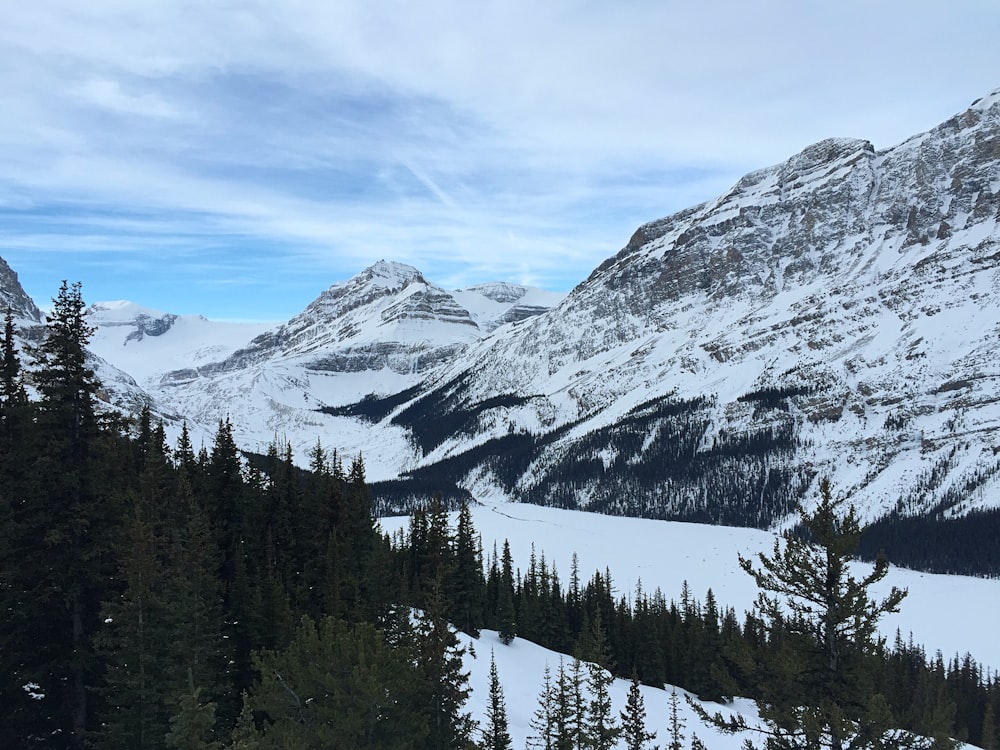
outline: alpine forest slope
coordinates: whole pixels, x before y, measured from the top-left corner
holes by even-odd
[[[1000,327],[1000,95],[998,90],[932,130],[882,152],[863,140],[829,139],[809,147],[781,164],[750,173],[719,198],[640,227],[623,250],[602,264],[554,310],[483,339],[423,386],[417,398],[382,418],[380,425],[407,429],[423,455],[411,476],[444,477],[479,494],[497,493],[519,500],[610,513],[765,527],[783,523],[799,501],[809,502],[817,475],[825,475],[856,502],[865,518],[952,517],[997,505],[1000,410],[996,340]]]
[[[811,503],[818,476],[827,476],[883,534],[952,539],[961,557],[994,557],[1000,454],[996,337],[1000,329],[1000,90],[930,131],[881,152],[863,140],[829,139],[809,147],[781,164],[749,173],[721,197],[640,227],[626,245],[565,297],[501,283],[448,292],[408,265],[383,261],[328,289],[293,319],[265,330],[210,334],[167,315],[137,312],[131,324],[121,328],[114,302],[94,306],[92,350],[112,364],[96,368],[111,401],[150,406],[173,434],[186,418],[193,435],[209,435],[227,418],[241,447],[262,453],[276,435],[288,440],[301,464],[316,441],[333,436],[349,455],[363,454],[379,511],[405,510],[434,490],[448,498],[491,497],[607,513],[757,527],[791,524],[797,502]]]

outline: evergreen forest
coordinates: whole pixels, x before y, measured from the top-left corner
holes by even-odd
[[[830,630],[811,626],[810,612],[780,611],[765,594],[811,585],[792,576],[820,544],[838,564],[853,553],[861,536],[851,513],[826,502],[827,515],[805,518],[802,533],[788,537],[786,552],[741,563],[762,588],[761,606],[743,616],[717,602],[713,592],[664,592],[613,579],[613,571],[570,571],[564,580],[542,553],[515,562],[508,546],[484,551],[464,496],[447,501],[435,493],[434,477],[420,477],[408,530],[391,537],[380,532],[362,458],[316,443],[306,471],[293,465],[291,445],[275,443],[265,455],[249,457],[236,445],[230,423],[219,423],[212,445],[195,448],[185,427],[174,445],[147,410],[125,416],[108,408],[85,351],[90,334],[79,284],[62,284],[41,339],[20,353],[12,314],[5,315],[0,380],[0,746],[14,748],[406,748],[414,750],[510,748],[501,678],[493,667],[486,723],[478,726],[466,707],[469,689],[458,632],[497,631],[504,644],[521,637],[568,655],[557,671],[540,676],[532,742],[543,748],[650,748],[653,738],[644,730],[641,697],[633,690],[626,712],[615,716],[606,699],[611,675],[650,685],[674,684],[708,701],[744,695],[762,701],[775,728],[767,747],[819,747],[815,726],[841,750],[872,727],[893,727],[948,747],[952,738],[993,750],[999,747],[1000,678],[967,656],[930,654],[902,634],[888,644],[871,634],[870,618],[905,603],[901,596],[871,602],[864,589],[886,570],[882,558],[849,598],[825,601],[848,626],[832,651]],[[865,705],[865,720],[841,736],[844,715]],[[739,718],[705,717],[737,731]],[[679,734],[659,741],[679,748]],[[822,718],[811,706],[834,707]],[[771,447],[789,436],[767,435]]]

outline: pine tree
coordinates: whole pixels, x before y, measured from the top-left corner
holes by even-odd
[[[205,699],[217,703],[222,725],[231,723],[237,707],[238,696],[228,696],[231,675],[229,666],[233,656],[229,638],[225,637],[225,621],[222,586],[218,574],[219,551],[214,544],[206,512],[192,492],[182,465],[179,469],[173,502],[183,517],[183,523],[169,536],[167,553],[168,565],[164,571],[163,600],[169,603],[165,617],[165,626],[173,635],[166,647],[168,673],[164,677],[174,698],[188,694],[189,683],[185,680],[189,674]]]
[[[289,645],[279,651],[262,651],[254,656],[257,678],[244,697],[244,707],[231,736],[235,748],[351,748],[355,750],[410,750],[427,746],[428,728],[424,692],[427,686],[413,659],[415,644],[408,648],[389,648],[377,628],[365,623],[352,625],[326,617],[318,623],[304,617]],[[255,724],[253,715],[260,717],[259,725]]]
[[[168,725],[165,651],[169,641],[176,634],[163,632],[163,616],[166,603],[161,598],[163,578],[161,544],[141,503],[137,504],[127,528],[120,574],[126,588],[122,594],[106,604],[102,612],[102,625],[95,642],[107,664],[102,691],[107,708],[101,730],[102,739],[110,747],[160,747]]]
[[[655,739],[656,733],[646,731],[646,711],[643,697],[641,693],[637,673],[633,670],[632,677],[627,699],[625,710],[620,713],[621,730],[626,746],[626,750],[650,750],[648,743]]]
[[[434,583],[424,609],[419,615],[415,626],[416,662],[423,677],[424,709],[428,722],[427,750],[465,750],[473,746],[473,735],[476,725],[464,706],[471,691],[468,684],[468,673],[464,671],[462,657],[465,652],[452,628],[442,615],[444,606],[439,584]]]
[[[762,694],[758,702],[768,748],[807,748],[828,747],[837,750],[876,746],[928,744],[897,731],[884,696],[874,692],[871,659],[882,645],[875,628],[885,613],[896,612],[906,592],[893,586],[885,598],[872,598],[868,590],[887,575],[888,563],[880,557],[871,572],[859,580],[851,574],[849,563],[860,539],[861,528],[853,506],[842,514],[843,501],[834,499],[827,479],[820,482],[820,502],[811,514],[801,510],[802,534],[785,536],[783,547],[777,540],[772,555],[758,554],[759,567],[740,555],[739,564],[757,583],[760,590],[756,604],[773,638],[780,638],[783,645],[758,682]],[[716,715],[711,721],[723,731],[744,731],[749,728],[743,717]]]
[[[0,553],[0,594],[3,598],[0,637],[4,645],[3,672],[16,692],[23,685],[38,685],[30,694],[46,697],[29,700],[0,689],[0,705],[9,734],[27,743],[30,736],[63,736],[70,747],[83,748],[95,718],[89,701],[101,667],[92,645],[102,601],[106,600],[115,574],[111,552],[120,514],[115,489],[120,480],[103,461],[112,437],[103,436],[96,409],[98,382],[88,365],[86,347],[93,330],[87,323],[79,284],[62,284],[49,315],[43,340],[31,350],[34,381],[40,396],[31,428],[31,445],[24,455],[26,473],[35,478],[32,487],[13,502]]]
[[[590,663],[588,667],[588,685],[590,697],[584,722],[585,747],[594,750],[611,750],[615,745],[622,731],[615,718],[610,695],[610,687],[614,681],[614,676],[598,664]]]
[[[685,727],[685,722],[680,713],[680,701],[676,689],[672,689],[669,701],[670,705],[669,716],[669,742],[667,746],[667,750],[683,750],[685,737],[683,731]]]
[[[180,700],[178,712],[169,721],[170,728],[165,737],[166,746],[174,750],[218,750],[220,743],[208,739],[215,728],[215,703],[203,701],[200,687],[196,687],[192,673],[189,672],[189,689]],[[140,748],[148,745],[139,745]]]
[[[505,539],[502,552],[497,609],[497,626],[499,638],[504,645],[509,645],[516,635],[517,630],[514,599],[514,584],[513,565],[509,542]]]
[[[0,451],[10,450],[15,440],[12,421],[16,408],[23,408],[28,400],[23,386],[21,362],[18,354],[15,337],[15,328],[12,309],[8,307],[6,312],[3,338],[0,342]]]
[[[486,709],[486,725],[483,730],[480,744],[481,750],[512,750],[512,741],[509,733],[507,716],[503,690],[499,680],[493,653],[491,652],[489,699]]]
[[[998,737],[996,719],[992,702],[987,702],[984,712],[981,731],[980,746],[983,750],[995,750],[998,746]]]
[[[571,667],[566,666],[565,662],[561,657],[553,688],[551,717],[553,750],[580,750],[584,747],[583,736],[583,724],[584,712],[582,663],[574,659]]]
[[[538,697],[537,706],[529,722],[529,726],[533,733],[527,738],[527,747],[539,750],[553,750],[556,746],[556,724],[555,717],[556,687],[553,682],[550,667],[546,664],[543,674],[542,687]]]
[[[485,588],[485,581],[483,575],[483,563],[468,503],[463,502],[459,511],[454,547],[454,568],[449,580],[449,597],[452,603],[452,622],[462,631],[477,639],[484,620],[484,606],[483,595]]]

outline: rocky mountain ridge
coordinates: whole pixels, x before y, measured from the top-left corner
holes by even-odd
[[[457,482],[484,493],[496,487],[517,498],[590,509],[738,523],[774,523],[805,496],[819,474],[828,474],[874,518],[887,513],[958,513],[996,503],[1000,418],[995,343],[1000,330],[1000,230],[1000,92],[995,92],[933,130],[884,151],[855,139],[828,139],[773,167],[752,172],[715,200],[641,227],[622,251],[601,265],[554,310],[505,335],[487,338],[447,368],[420,397],[463,429],[423,441],[423,465],[449,471]],[[395,424],[427,434],[425,422],[432,410],[413,408],[393,417]],[[498,459],[484,444],[509,455],[513,434],[523,436],[518,460]],[[681,457],[660,443],[666,435],[688,452]]]
[[[1,256],[0,259],[0,314],[5,314],[8,309],[12,311],[14,318],[29,323],[42,323],[42,313],[32,299],[26,294],[19,281],[17,274]]]
[[[1000,320],[1000,90],[934,129],[881,152],[862,139],[833,138],[814,144],[780,164],[749,173],[720,197],[640,227],[625,246],[560,301],[515,285],[491,284],[451,293],[427,281],[416,268],[384,261],[327,290],[295,318],[225,350],[141,381],[162,414],[182,416],[208,427],[228,416],[241,443],[254,450],[281,435],[302,455],[318,440],[351,453],[361,451],[372,479],[406,478],[474,493],[605,512],[755,526],[781,525],[798,501],[808,501],[821,474],[858,503],[866,517],[935,515],[944,518],[1000,504],[1000,406],[996,347]],[[155,332],[143,322],[127,345],[99,349],[111,361]]]

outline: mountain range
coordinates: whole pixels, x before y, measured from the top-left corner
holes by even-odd
[[[750,173],[718,198],[639,227],[621,251],[604,262],[566,296],[502,282],[448,292],[413,267],[383,261],[328,289],[294,318],[277,326],[225,324],[153,311],[128,302],[95,303],[89,312],[97,331],[91,346],[110,400],[132,409],[145,403],[176,428],[182,419],[209,436],[220,419],[231,419],[237,441],[249,450],[263,450],[272,440],[288,440],[301,459],[315,443],[361,455],[387,510],[431,489],[610,513],[760,527],[781,527],[824,475],[871,520],[887,516],[951,518],[1000,505],[1000,354],[1000,89],[937,127],[880,152],[865,140],[837,138],[815,143],[782,163]],[[0,294],[28,331],[41,315],[0,260]]]

